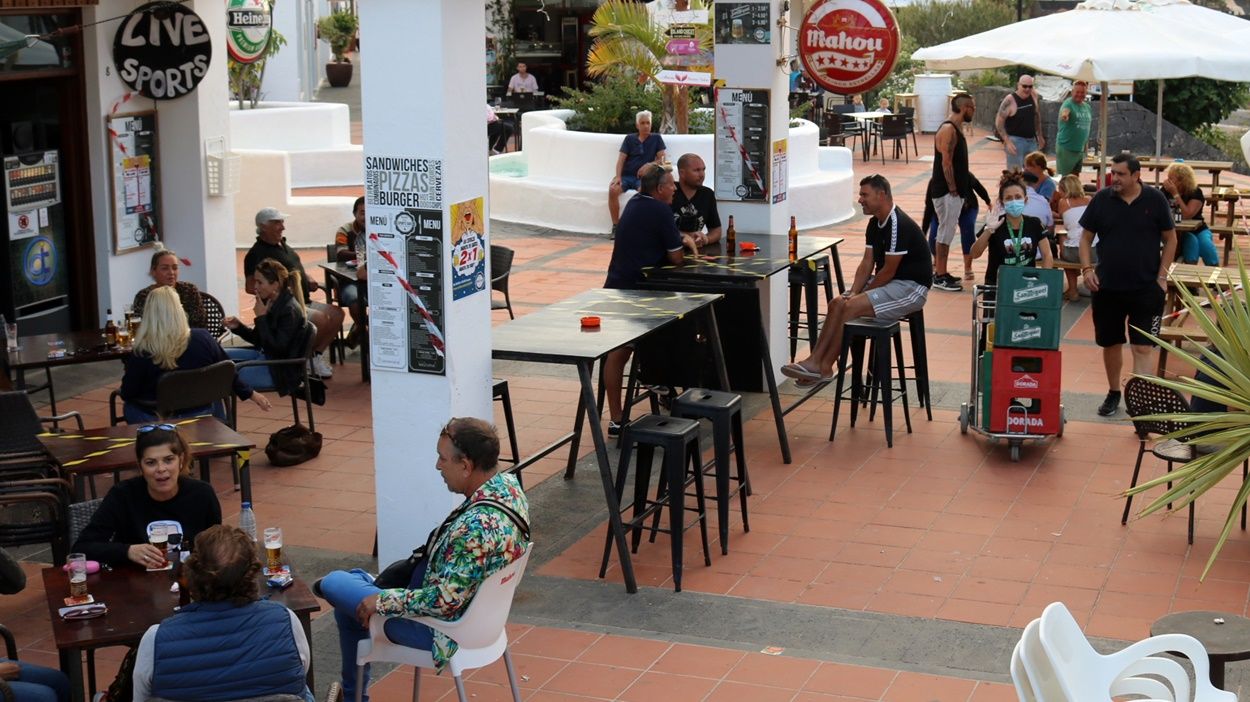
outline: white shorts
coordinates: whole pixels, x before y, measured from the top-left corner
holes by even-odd
[[[893,280],[881,287],[871,289],[865,292],[873,308],[873,316],[877,319],[891,322],[900,320],[923,308],[926,301],[929,288],[913,281],[905,280]]]
[[[948,193],[942,197],[934,200],[933,202],[938,228],[935,241],[940,244],[949,246],[953,241],[958,230],[958,225],[964,202],[963,198],[957,194]]]

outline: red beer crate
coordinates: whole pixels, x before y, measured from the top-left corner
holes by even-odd
[[[1060,395],[1061,379],[1061,355],[1059,351],[995,347],[990,387],[991,401],[987,424],[989,431],[999,433],[1058,434],[1061,429]]]

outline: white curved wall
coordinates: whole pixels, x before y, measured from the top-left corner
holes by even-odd
[[[363,181],[363,146],[351,143],[350,111],[346,104],[294,102],[263,102],[255,109],[232,109],[230,113],[231,134],[230,141],[232,150],[244,157],[243,168],[249,168],[249,154],[255,151],[279,151],[288,153],[291,162],[289,187],[282,191],[282,183],[261,183],[264,192],[256,194],[261,199],[276,202],[287,196],[290,188],[360,185]]]
[[[523,115],[523,152],[492,157],[492,171],[510,161],[528,161],[528,175],[519,178],[492,172],[490,177],[490,216],[499,220],[581,233],[607,233],[611,225],[606,204],[607,186],[615,167],[622,136],[569,131],[563,121],[573,114],[570,110],[534,111]],[[804,229],[832,224],[853,217],[852,152],[844,147],[820,147],[817,126],[801,119],[789,132],[789,197],[791,212]],[[708,166],[707,185],[714,181],[713,135],[694,135],[664,135],[670,161],[675,162],[682,153],[697,153]]]

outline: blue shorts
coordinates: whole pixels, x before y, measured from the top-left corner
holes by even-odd
[[[635,191],[640,190],[640,180],[637,176],[621,175],[621,186],[623,191]]]

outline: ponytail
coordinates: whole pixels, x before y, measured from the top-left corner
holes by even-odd
[[[307,317],[307,313],[302,284],[302,277],[299,271],[290,271],[285,283],[285,287],[287,290],[297,302],[300,308]]]

